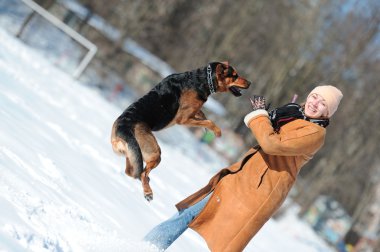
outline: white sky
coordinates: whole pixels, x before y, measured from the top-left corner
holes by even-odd
[[[0,251],[155,251],[140,240],[152,228],[175,213],[175,203],[203,186],[216,171],[226,165],[212,150],[198,142],[185,128],[178,126],[158,132],[159,142],[162,149],[162,162],[151,174],[151,185],[154,191],[154,199],[150,204],[144,200],[139,182],[124,175],[124,159],[113,154],[109,141],[112,123],[123,110],[105,100],[96,90],[89,89],[49,64],[36,53],[0,29],[0,236]],[[248,246],[245,251],[269,252],[284,251],[300,252],[331,251],[324,242],[320,240],[306,224],[297,219],[293,211],[289,212],[281,221],[270,220]],[[167,251],[208,251],[206,244],[194,231],[188,230]]]

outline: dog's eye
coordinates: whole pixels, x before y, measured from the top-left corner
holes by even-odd
[[[232,68],[229,67],[227,70],[227,76],[232,76],[233,78],[235,73]]]

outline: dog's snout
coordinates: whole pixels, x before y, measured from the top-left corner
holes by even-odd
[[[246,79],[242,78],[240,78],[241,82],[239,82],[246,86],[247,89],[252,83],[252,82]]]

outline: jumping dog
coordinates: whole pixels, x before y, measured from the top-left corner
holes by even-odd
[[[239,76],[236,70],[226,62],[211,62],[207,66],[191,71],[169,75],[160,82],[150,91],[128,107],[115,121],[112,128],[111,141],[114,152],[126,157],[126,165],[125,172],[127,175],[141,180],[145,198],[150,202],[153,198],[153,193],[149,183],[149,172],[161,162],[161,151],[156,139],[151,131],[158,131],[176,124],[190,126],[204,127],[214,132],[217,137],[221,136],[221,129],[212,121],[207,119],[201,109],[210,94],[218,92],[230,92],[235,96],[241,96],[240,89],[247,89],[250,85],[249,81]],[[145,161],[145,168],[142,166]]]

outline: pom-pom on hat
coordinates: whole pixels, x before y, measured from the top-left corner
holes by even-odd
[[[328,113],[328,117],[330,118],[336,111],[343,96],[342,92],[337,88],[333,86],[329,85],[322,85],[316,87],[312,90],[308,96],[312,94],[317,94],[321,96],[325,99],[327,105]]]

